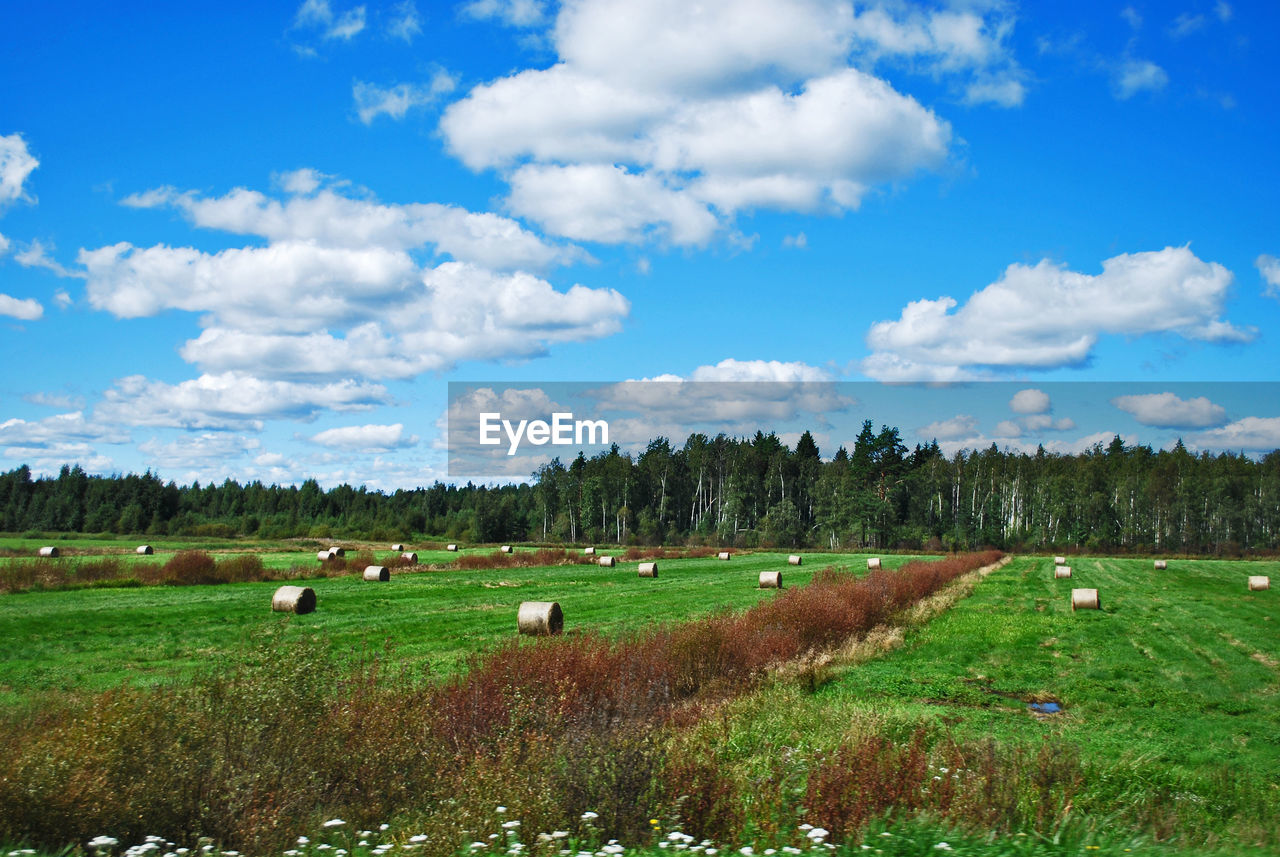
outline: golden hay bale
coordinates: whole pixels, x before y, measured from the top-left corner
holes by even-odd
[[[60,554],[59,548],[52,546],[39,547],[38,556],[43,557],[58,557]]]
[[[590,556],[596,554],[596,548],[593,546],[589,546],[584,549],[584,555]]]
[[[782,589],[782,572],[778,571],[764,571],[759,573],[759,582],[758,587],[762,589],[767,588],[773,588]]]
[[[870,570],[877,570],[881,568],[881,559],[878,557],[867,558],[867,568]]]
[[[1071,603],[1073,611],[1084,609],[1100,609],[1100,601],[1098,589],[1072,589]]]
[[[405,545],[401,543],[391,545],[391,550],[397,552],[401,552],[405,551]]]
[[[1248,589],[1251,591],[1258,591],[1269,590],[1269,576],[1250,576],[1248,580]]]
[[[416,552],[409,551],[401,554],[401,558],[407,561],[412,564],[416,564],[418,561],[418,556]]]
[[[331,546],[329,549],[329,553],[333,556],[340,557],[345,557],[345,549],[339,546]]]
[[[154,553],[152,546],[148,545],[141,545],[136,548],[135,552],[139,555],[153,555]]]
[[[363,580],[367,581],[382,582],[386,582],[390,580],[390,573],[388,568],[384,566],[375,566],[371,565],[366,567],[363,572]]]
[[[456,544],[453,543],[446,545],[446,551],[453,552],[458,552],[458,545]]]
[[[322,562],[324,562],[335,557],[327,550],[317,552],[317,559]]]
[[[658,568],[656,562],[648,562],[646,563],[640,563],[638,567],[638,576],[646,578],[658,578]]]
[[[801,555],[788,555],[788,563],[794,566],[798,566],[802,565],[803,559]]]
[[[559,634],[563,629],[563,614],[559,604],[555,602],[526,601],[519,606],[517,620],[519,634],[538,636]]]
[[[502,553],[509,554],[513,552],[512,546],[508,545],[504,545],[499,548]]]
[[[1154,560],[1154,568],[1157,570],[1166,570],[1168,566],[1167,561],[1163,560]]]
[[[291,612],[297,614],[303,614],[315,611],[317,604],[317,600],[315,592],[312,588],[289,585],[278,587],[272,599],[272,611],[277,612]]]
[[[1054,565],[1064,565],[1066,562],[1066,558],[1063,556],[1054,556]]]
[[[731,559],[731,554],[727,551],[722,551],[717,554],[717,558],[720,560],[724,560],[726,561]]]
[[[1068,566],[1055,566],[1055,578],[1072,578],[1072,569]]]
[[[599,566],[611,568],[615,566],[616,562],[615,557],[611,556],[601,556],[598,560]]]

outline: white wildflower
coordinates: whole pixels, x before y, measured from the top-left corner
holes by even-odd
[[[581,815],[580,819],[587,821],[593,820],[599,817],[598,813],[591,811],[586,811]]]
[[[806,835],[810,840],[817,841],[823,840],[829,835],[829,831],[820,827],[815,827],[809,831]]]
[[[503,814],[507,812],[507,807],[502,805],[497,806],[495,811],[499,814]]]
[[[338,817],[324,822],[322,826],[325,828],[344,826],[346,822]]]
[[[512,820],[505,822],[501,825],[504,829],[511,830],[519,827],[521,823],[519,820]]]
[[[946,842],[945,841],[937,843],[934,847],[935,850],[941,850],[948,851],[953,850],[951,846]]]

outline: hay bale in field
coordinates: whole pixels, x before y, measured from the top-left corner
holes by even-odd
[[[453,552],[458,552],[458,545],[456,544],[453,543],[446,545],[446,551]]]
[[[512,546],[508,545],[504,545],[500,547],[500,551],[505,554],[509,554],[513,552]]]
[[[141,555],[153,555],[154,553],[152,546],[148,545],[141,545],[136,548],[136,554]]]
[[[59,556],[60,552],[58,548],[54,546],[45,546],[38,549],[38,556],[43,557],[50,557],[55,558]]]
[[[1055,566],[1055,579],[1066,578],[1071,578],[1072,574],[1072,569],[1068,566]]]
[[[1072,589],[1071,603],[1073,612],[1076,610],[1089,609],[1097,610],[1100,609],[1100,601],[1098,589]]]
[[[717,554],[717,559],[726,561],[731,559],[731,554],[727,551],[722,551]]]
[[[867,558],[867,568],[870,570],[879,570],[881,567],[881,559],[878,557]]]
[[[593,545],[585,548],[583,553],[587,556],[591,556],[596,554],[596,549]]]
[[[418,556],[416,552],[409,551],[401,554],[401,558],[412,564],[417,564],[418,560]]]
[[[390,573],[388,568],[384,566],[375,566],[371,565],[366,567],[363,572],[363,580],[377,582],[388,582],[390,579]]]
[[[759,580],[758,587],[762,589],[767,588],[773,588],[782,589],[782,572],[778,571],[765,571],[759,573]]]
[[[601,556],[598,560],[599,566],[611,568],[615,566],[617,560],[612,556]]]
[[[329,552],[326,550],[317,552],[317,561],[324,562],[334,558],[334,555]]]
[[[646,578],[658,578],[658,568],[656,562],[648,562],[646,563],[640,563],[638,567],[638,576]]]
[[[289,612],[297,614],[304,614],[316,611],[317,599],[313,588],[288,585],[277,588],[272,600],[272,611],[277,612]]]
[[[1157,570],[1167,570],[1167,561],[1163,560],[1154,560],[1154,568]]]
[[[519,606],[517,620],[519,634],[539,636],[559,634],[563,629],[563,614],[559,604],[555,602],[526,601]]]
[[[1269,576],[1250,576],[1248,580],[1248,589],[1251,591],[1260,591],[1269,590]]]
[[[1063,565],[1067,562],[1065,556],[1054,556],[1054,565]]]
[[[802,565],[803,559],[801,555],[788,555],[788,564],[795,566],[799,566]]]
[[[405,551],[405,545],[400,543],[391,545],[391,550],[397,552],[401,552]]]
[[[331,546],[328,551],[332,556],[339,557],[345,557],[345,549],[339,546]]]

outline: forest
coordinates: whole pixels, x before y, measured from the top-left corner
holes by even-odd
[[[264,485],[259,482],[179,486],[153,473],[97,476],[69,464],[55,477],[34,478],[26,465],[0,475],[0,530],[11,533],[63,532],[277,538],[342,536],[386,540],[420,537],[479,543],[516,540],[544,543],[701,544],[736,546],[957,550],[991,546],[1007,550],[1052,549],[1233,555],[1280,549],[1280,450],[1255,458],[1233,453],[1191,453],[1180,441],[1170,450],[1125,445],[1119,437],[1078,454],[1025,453],[991,447],[945,455],[935,442],[907,448],[897,428],[883,426],[877,433],[868,419],[850,450],[841,446],[825,461],[812,435],[805,431],[792,450],[772,432],[745,438],[692,434],[681,447],[657,437],[637,457],[618,449],[541,466],[526,483],[496,485],[448,484],[384,493],[344,484],[325,490],[313,479],[298,485]]]

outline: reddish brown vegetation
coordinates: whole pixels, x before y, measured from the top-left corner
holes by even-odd
[[[511,553],[493,552],[489,554],[469,554],[458,557],[456,565],[459,569],[473,570],[575,564],[590,564],[594,562],[593,557],[573,553],[565,549],[541,548],[535,551],[515,551]]]

